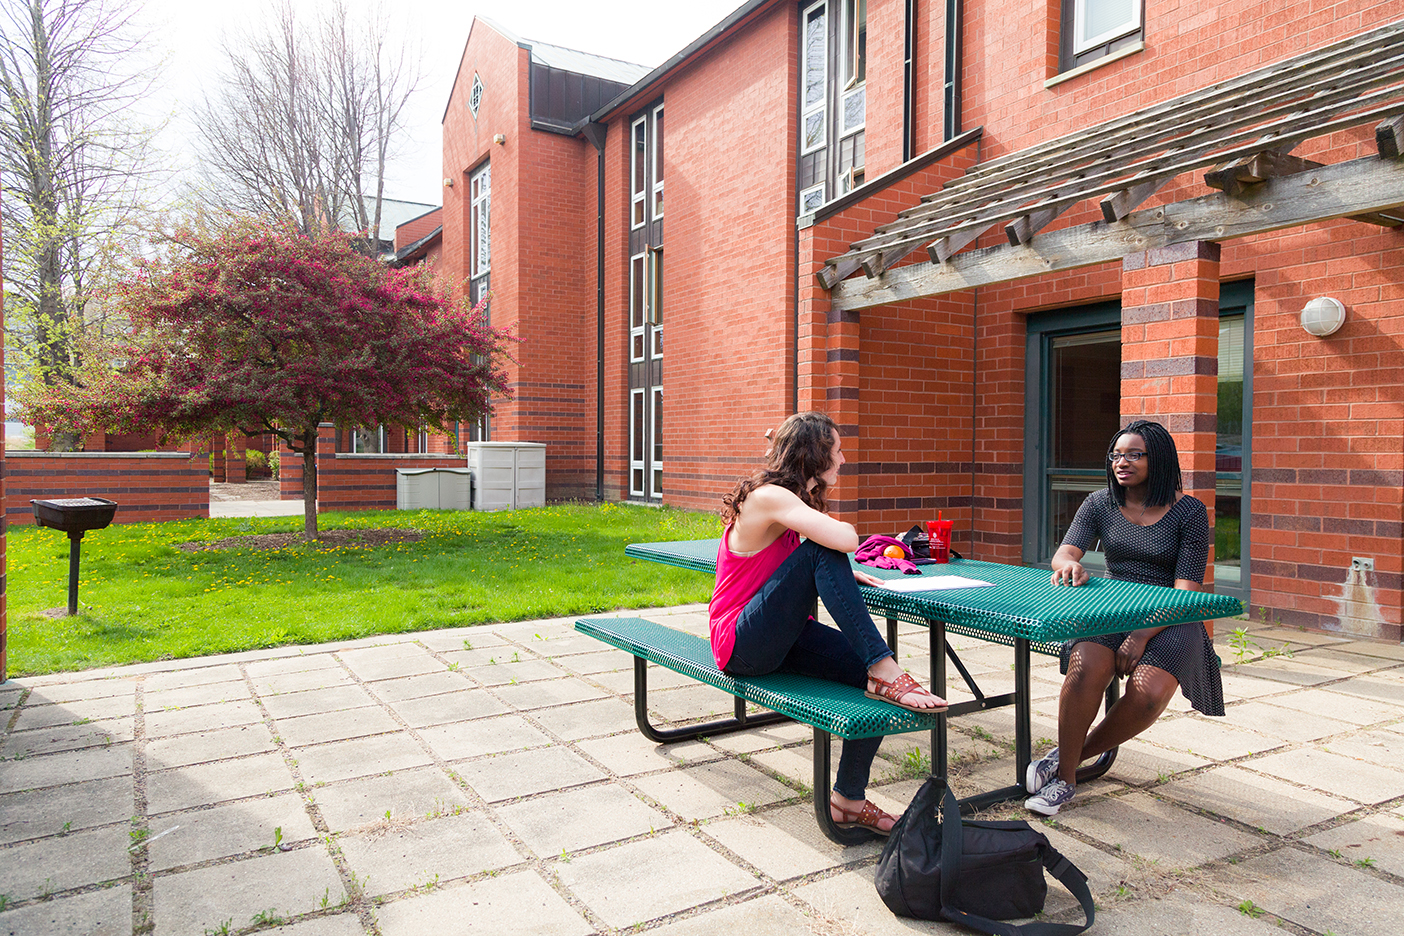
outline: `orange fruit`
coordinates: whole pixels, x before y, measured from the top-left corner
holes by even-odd
[[[886,558],[901,559],[905,558],[905,552],[901,546],[895,545],[889,545],[884,549],[883,554]]]

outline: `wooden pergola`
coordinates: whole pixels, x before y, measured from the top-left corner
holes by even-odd
[[[981,164],[832,259],[816,274],[836,310],[851,310],[1000,283],[1117,260],[1133,253],[1196,240],[1220,241],[1343,216],[1391,227],[1404,223],[1404,24],[1402,20],[1174,99]],[[1374,123],[1377,155],[1325,166],[1290,154],[1303,141]],[[1175,177],[1200,170],[1213,193],[1144,210],[1137,209]],[[1101,221],[1043,232],[1060,214],[1089,199],[1100,199]],[[1002,223],[1009,244],[965,250],[991,228]],[[902,263],[924,247],[930,262]]]

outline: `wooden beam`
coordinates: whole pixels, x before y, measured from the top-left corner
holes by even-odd
[[[1381,212],[1360,214],[1350,216],[1351,220],[1391,228],[1404,227],[1404,212],[1385,213]]]
[[[1322,167],[1321,163],[1275,150],[1269,150],[1238,159],[1205,174],[1204,181],[1208,187],[1220,190],[1233,197],[1238,197],[1251,185],[1255,185],[1271,178],[1280,177]]]
[[[876,280],[853,280],[839,283],[830,294],[834,311],[854,310],[916,298],[943,294],[1120,260],[1128,254],[1197,240],[1222,241],[1315,222],[1372,213],[1398,214],[1404,206],[1404,160],[1382,160],[1373,156],[1267,180],[1236,199],[1217,193],[1137,212],[1114,224],[1099,222],[1044,233],[1033,245],[980,248],[951,258],[947,263],[901,267]]]
[[[943,237],[928,246],[927,251],[933,263],[944,264],[959,251],[976,240],[993,226],[992,224],[981,228],[968,229],[949,236]]]
[[[1404,151],[1404,116],[1397,116],[1386,120],[1377,125],[1375,129],[1375,136],[1378,151],[1381,157],[1393,159],[1399,157]]]
[[[1005,234],[1010,244],[1016,246],[1029,243],[1037,232],[1045,227],[1072,206],[1072,203],[1062,205],[1036,209],[1028,214],[1015,219],[1005,226]]]
[[[840,259],[831,266],[826,264],[816,274],[820,284],[826,290],[832,289],[835,284],[844,279],[861,267],[861,261],[853,257],[846,257]]]
[[[1101,200],[1100,206],[1103,217],[1108,223],[1114,223],[1125,218],[1169,182],[1170,178],[1161,178],[1138,184],[1134,184],[1125,189],[1109,194]]]

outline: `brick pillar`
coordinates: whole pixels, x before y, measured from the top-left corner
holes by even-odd
[[[822,258],[843,252],[847,244],[840,245],[832,232],[820,232],[813,226],[799,230],[798,407],[799,411],[819,410],[830,416],[838,426],[846,461],[860,463],[861,444],[859,414],[859,313],[833,311],[828,292],[819,285],[814,274],[822,265]],[[840,519],[855,521],[864,479],[851,468],[840,474],[839,482],[828,498],[829,512]]]
[[[226,473],[226,451],[227,445],[225,436],[217,435],[212,438],[210,445],[211,461],[211,480],[222,483],[227,481]]]
[[[1206,588],[1212,586],[1218,355],[1219,244],[1208,242],[1194,242],[1127,256],[1122,265],[1122,350],[1121,413],[1124,424],[1139,417],[1160,422],[1170,431],[1178,450],[1185,492],[1200,499],[1208,510],[1211,529],[1209,564],[1205,579]]]
[[[225,474],[227,483],[246,483],[246,460],[247,438],[243,433],[232,431],[226,435]]]

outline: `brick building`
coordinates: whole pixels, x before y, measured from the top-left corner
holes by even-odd
[[[848,459],[835,509],[865,532],[892,532],[944,510],[966,555],[1003,562],[1046,563],[1081,498],[1103,483],[1104,446],[1117,425],[1142,416],[1163,420],[1177,437],[1188,491],[1206,502],[1215,523],[1214,584],[1281,622],[1400,639],[1401,560],[1404,556],[1404,235],[1398,225],[1404,200],[1404,72],[1397,4],[1372,0],[1320,5],[1235,0],[1194,10],[1155,0],[1052,0],[1023,9],[972,0],[936,5],[882,0],[752,0],[653,71],[520,39],[481,18],[474,22],[444,119],[445,200],[440,270],[475,291],[492,288],[492,320],[519,333],[514,399],[499,406],[486,434],[548,444],[548,493],[710,508],[762,452],[762,432],[796,409],[824,408],[842,425]],[[1303,307],[1312,307],[1346,314],[1340,330],[1320,336],[1303,328]]]

